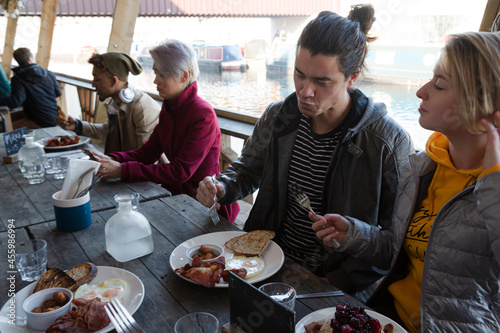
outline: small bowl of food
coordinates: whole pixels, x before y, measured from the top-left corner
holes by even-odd
[[[27,323],[32,329],[44,331],[58,318],[70,311],[73,298],[73,294],[69,289],[63,288],[48,288],[37,292],[28,297],[23,303],[23,309],[26,314]]]
[[[208,263],[212,262],[216,260],[223,255],[224,251],[223,247],[219,245],[213,244],[203,244],[201,245],[196,245],[189,248],[186,252],[187,257],[191,260],[197,260],[201,259],[202,263]],[[199,257],[199,259],[195,259],[195,257]]]

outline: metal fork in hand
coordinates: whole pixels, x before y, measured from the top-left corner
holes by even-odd
[[[128,311],[120,302],[115,299],[111,299],[111,304],[109,303],[105,305],[105,310],[110,320],[118,333],[145,333],[142,329],[133,318]]]
[[[77,195],[84,178],[91,172],[96,168],[92,167],[82,173],[79,178],[77,183],[77,187],[73,196],[72,197],[73,199],[76,198]]]
[[[313,215],[316,220],[320,220],[316,214],[311,207],[309,198],[307,196],[299,186],[294,182],[290,182],[288,187],[292,195],[301,206],[309,210]],[[335,247],[339,247],[340,243],[334,238],[332,242]]]
[[[214,224],[216,224],[220,222],[220,218],[219,217],[216,208],[217,196],[215,193],[214,198],[214,203],[209,209],[209,214]],[[213,184],[216,185],[215,176],[214,174],[212,177]]]

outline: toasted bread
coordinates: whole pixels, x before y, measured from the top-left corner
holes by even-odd
[[[70,276],[75,282],[74,285],[69,288],[70,290],[75,291],[80,286],[91,282],[97,274],[97,267],[92,263],[82,263],[66,271],[66,274]]]
[[[82,263],[65,272],[58,268],[51,269],[45,272],[38,281],[33,292],[35,293],[41,290],[56,287],[67,288],[74,292],[82,285],[91,282],[97,274],[97,267],[91,263]]]
[[[66,115],[58,105],[58,118],[61,120],[66,121],[68,120]]]
[[[235,255],[240,255],[250,257],[256,256],[259,257],[263,252],[268,245],[270,241],[275,235],[275,231],[261,230],[256,230],[247,233],[241,236],[238,236],[234,242],[232,239],[226,242],[226,246],[232,250]]]
[[[232,249],[234,245],[241,237],[245,235],[244,233],[243,235],[237,236],[232,238],[225,243],[225,247],[230,248],[228,249]]]
[[[75,283],[75,280],[65,273],[65,272],[58,268],[54,268],[45,272],[38,281],[33,292],[35,293],[41,290],[56,287],[66,288],[70,289]]]

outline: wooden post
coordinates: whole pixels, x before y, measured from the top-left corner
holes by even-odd
[[[8,5],[8,9],[9,17],[7,21],[7,26],[4,45],[4,49],[2,59],[2,66],[7,77],[10,79],[11,69],[11,64],[13,56],[13,49],[16,32],[18,19],[18,15],[14,19],[9,15],[15,10],[17,1],[11,0]]]
[[[489,32],[495,18],[500,11],[500,0],[488,0],[483,16],[479,30],[480,31],[484,31]]]
[[[113,16],[113,20],[108,47],[107,51],[120,51],[129,54],[132,43],[132,40],[134,32],[136,19],[138,15],[140,6],[140,0],[116,0],[114,12]]]
[[[36,58],[36,63],[40,66],[47,70],[50,58],[50,53],[52,42],[54,28],[57,12],[58,0],[44,0],[42,8],[41,23],[39,36],[38,47]]]

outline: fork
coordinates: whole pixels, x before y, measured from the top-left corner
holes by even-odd
[[[219,217],[216,208],[217,196],[215,193],[214,198],[214,203],[209,209],[209,214],[212,220],[215,225],[220,222],[220,218]],[[215,179],[216,175],[215,174],[211,177],[214,184],[215,186],[216,184]]]
[[[86,176],[96,168],[93,167],[86,170],[86,171],[81,174],[78,180],[78,182],[76,190],[73,196],[71,197],[74,199],[78,193],[79,190],[82,182],[85,177]]]
[[[313,210],[310,204],[310,201],[308,197],[303,191],[296,183],[292,181],[288,186],[290,191],[292,195],[301,206],[307,209],[313,214],[314,218],[318,221],[319,219],[315,212]],[[332,241],[333,245],[338,248],[341,244],[334,238]]]
[[[110,320],[118,333],[144,333],[144,331],[137,323],[133,318],[125,307],[121,303],[115,299],[111,299],[111,304],[109,303],[105,305],[105,310]]]
[[[77,198],[83,197],[103,178],[102,173],[105,169],[106,168],[102,168],[97,174],[95,173],[93,173],[92,178],[93,178],[91,184],[86,188],[80,192],[77,196]]]

